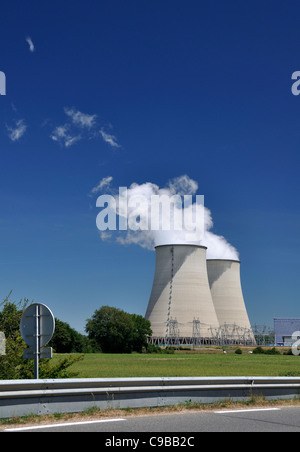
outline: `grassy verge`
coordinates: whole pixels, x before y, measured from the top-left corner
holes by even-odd
[[[128,355],[116,354],[86,354],[83,360],[76,363],[71,367],[71,370],[78,373],[78,378],[105,378],[148,377],[190,377],[197,376],[201,377],[214,376],[300,376],[300,358],[296,356],[276,355],[254,355],[246,353],[240,355],[236,355],[232,352],[225,355],[222,351],[218,350],[211,352],[207,350],[201,353],[183,352],[177,352],[173,355],[162,355],[132,354]],[[56,355],[53,360],[54,363],[64,355]]]

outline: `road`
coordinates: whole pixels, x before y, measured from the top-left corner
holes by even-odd
[[[124,432],[129,434],[124,437],[130,438],[130,433],[154,432],[162,432],[175,434],[179,435],[187,432],[191,433],[198,432],[300,432],[300,407],[285,407],[283,408],[255,409],[220,411],[190,412],[150,416],[130,417],[122,419],[97,420],[86,422],[77,423],[67,422],[63,424],[26,427],[20,427],[16,429],[8,428],[4,429],[5,432],[14,432],[18,431],[35,432],[101,432],[110,433],[107,437],[112,438],[116,441],[119,433]],[[138,438],[138,435],[133,437]]]

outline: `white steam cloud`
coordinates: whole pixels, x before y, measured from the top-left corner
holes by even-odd
[[[123,245],[137,244],[142,247],[153,250],[155,246],[171,244],[194,244],[207,246],[207,259],[227,259],[238,260],[239,256],[238,252],[223,236],[219,236],[210,231],[213,226],[212,213],[207,207],[201,206],[202,210],[201,220],[205,224],[200,226],[205,229],[200,241],[195,241],[190,232],[190,225],[186,221],[182,230],[154,230],[150,228],[146,230],[134,230],[130,229],[121,231],[102,231],[101,236],[102,240],[110,240],[116,237],[116,241]],[[112,193],[116,201],[116,205],[115,209],[120,221],[125,214],[129,220],[131,216],[138,217],[140,224],[148,222],[150,217],[149,211],[152,197],[166,195],[170,198],[178,195],[182,196],[187,195],[196,195],[198,188],[198,183],[190,178],[186,175],[173,179],[162,189],[157,185],[149,182],[142,184],[133,183],[126,191],[126,197],[121,196],[111,187],[112,177],[104,178],[90,193],[99,193],[104,187]],[[192,218],[195,213],[196,203],[185,205],[183,208],[187,218]],[[130,199],[138,199],[139,196],[149,201],[145,206],[144,202],[139,209],[135,204],[131,206]],[[160,217],[159,222],[164,221]]]

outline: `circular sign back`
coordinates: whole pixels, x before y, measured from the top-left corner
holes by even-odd
[[[34,303],[27,308],[23,313],[21,320],[20,328],[22,337],[28,346],[32,347],[36,347],[36,339],[38,335],[39,341],[39,346],[42,347],[46,345],[51,339],[54,333],[55,327],[55,319],[53,314],[49,308],[45,305],[40,303]]]

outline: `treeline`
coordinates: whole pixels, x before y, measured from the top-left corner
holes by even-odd
[[[67,323],[55,318],[55,331],[53,337],[47,346],[54,348],[55,353],[92,353],[96,351],[94,344],[90,341],[88,337],[78,332],[74,329]]]
[[[73,363],[84,358],[82,354],[97,352],[123,353],[140,352],[147,348],[147,336],[152,334],[150,323],[141,316],[127,313],[118,309],[104,306],[95,312],[91,319],[87,320],[86,328],[87,336],[80,334],[67,323],[56,318],[56,327],[54,335],[48,346],[52,347],[56,353],[68,354],[53,365],[50,360],[44,359],[40,361],[39,371],[41,379],[52,378],[70,378],[78,375],[69,369]],[[28,299],[17,302],[11,302],[8,296],[0,305],[0,331],[5,333],[6,341],[6,355],[0,357],[0,380],[19,379],[33,379],[33,360],[23,360],[23,350],[27,347],[21,336],[20,329],[20,323],[23,312],[30,303]],[[74,352],[82,355],[71,356]]]
[[[55,331],[53,337],[48,346],[53,348],[54,352],[59,354],[74,353],[95,353],[99,352],[108,353],[130,353],[134,351],[141,352],[147,348],[147,336],[151,336],[152,332],[150,322],[145,320],[143,316],[134,314],[130,314],[124,311],[113,307],[104,306],[96,310],[92,317],[86,321],[86,328],[87,335],[83,335],[74,329],[67,323],[56,318]],[[20,336],[20,320],[24,309],[29,303],[28,299],[20,303],[11,302],[7,298],[2,304],[2,311],[0,311],[0,331],[4,332],[7,338]]]
[[[130,353],[134,351],[139,352],[147,348],[147,337],[152,334],[150,322],[145,320],[143,316],[134,314],[130,314],[124,311],[113,307],[104,306],[96,310],[92,318],[87,320],[86,327],[87,336],[81,334],[74,329],[67,323],[56,319],[56,326],[54,335],[49,345],[54,349],[56,353],[95,353],[99,352],[108,353]]]

